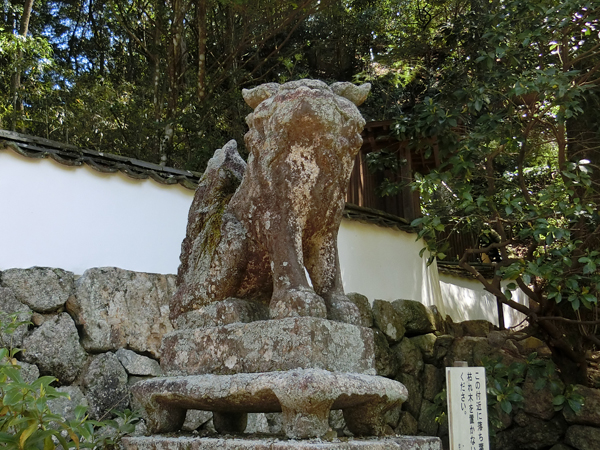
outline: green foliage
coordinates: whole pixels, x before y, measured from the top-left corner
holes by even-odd
[[[397,138],[430,157],[435,149],[442,165],[435,170],[415,175],[413,188],[421,193],[423,216],[411,222],[428,246],[431,264],[435,259],[454,258],[501,301],[520,310],[548,336],[560,341],[562,358],[582,360],[584,352],[600,342],[593,327],[600,293],[600,253],[600,217],[597,210],[600,199],[600,114],[600,49],[596,43],[600,25],[600,9],[595,2],[502,0],[497,2],[415,2],[399,15],[412,20],[394,22],[398,26],[386,34],[387,38],[403,40],[375,61],[392,71],[392,65],[419,68],[387,112],[394,115]],[[470,246],[456,248],[451,245],[453,235],[481,236],[492,231],[498,237],[485,252],[476,237]],[[490,248],[499,254],[491,279],[482,277],[475,265]],[[383,153],[370,156],[370,167],[386,171],[390,155]],[[530,298],[530,306],[521,306],[512,301],[518,287]],[[381,191],[395,193],[391,177]],[[586,383],[584,369],[577,380]],[[563,366],[564,377],[573,371]]]
[[[52,385],[57,379],[50,376],[43,376],[30,383],[23,379],[20,366],[15,356],[22,349],[3,346],[0,350],[0,446],[7,449],[24,450],[34,449],[53,450],[59,445],[64,449],[75,448],[116,448],[121,437],[126,433],[132,432],[139,417],[130,411],[117,414],[120,420],[110,420],[102,422],[90,420],[85,414],[86,407],[78,406],[75,410],[75,419],[68,420],[52,412],[48,405],[49,401],[69,396],[65,393],[57,391]],[[6,320],[0,320],[0,335],[11,335],[18,326],[30,323],[26,321],[19,321],[15,313]]]
[[[583,406],[584,399],[581,395],[576,393],[575,388],[571,385],[565,386],[558,376],[556,367],[552,361],[537,358],[537,353],[533,352],[524,362],[514,362],[509,365],[504,364],[501,356],[495,359],[486,358],[480,363],[486,368],[487,386],[488,416],[490,428],[494,432],[503,428],[502,414],[510,415],[523,407],[524,398],[523,386],[526,381],[532,382],[536,391],[548,388],[553,397],[553,403],[555,411],[559,411],[566,407],[577,413]]]

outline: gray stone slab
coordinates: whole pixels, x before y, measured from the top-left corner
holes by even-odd
[[[373,330],[349,324],[311,317],[297,317],[284,319],[232,324],[209,328],[178,330],[164,336],[161,351],[161,366],[166,375],[175,376],[206,374],[219,374],[254,373],[291,370],[299,368],[317,368],[337,372],[363,373],[375,375],[374,347]]]
[[[382,438],[337,440],[332,441],[314,440],[286,440],[274,438],[269,439],[235,438],[166,437],[162,436],[151,436],[149,437],[125,437],[122,442],[126,450],[442,450],[441,440],[436,437],[412,436],[394,436]]]
[[[290,438],[304,438],[325,436],[329,429],[329,410],[341,409],[348,428],[354,435],[367,436],[378,436],[390,434],[392,430],[385,424],[384,413],[395,406],[400,406],[408,397],[408,392],[402,383],[382,377],[351,373],[330,372],[318,369],[299,369],[294,371],[227,375],[198,375],[194,376],[158,378],[141,381],[130,388],[136,402],[146,411],[148,433],[174,432],[182,429],[187,409],[213,411],[214,427],[221,433],[245,431],[246,425],[246,412],[283,412],[284,433]]]

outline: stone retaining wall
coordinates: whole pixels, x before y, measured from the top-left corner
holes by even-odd
[[[40,375],[53,375],[59,380],[60,390],[70,393],[71,401],[61,400],[54,405],[57,412],[69,416],[77,404],[87,404],[92,418],[101,419],[109,416],[112,409],[132,408],[128,386],[143,378],[160,376],[160,344],[163,335],[173,329],[169,321],[169,300],[175,290],[175,276],[132,272],[114,268],[93,268],[78,277],[60,268],[8,269],[0,273],[0,310],[26,317],[30,314],[33,325],[20,327],[10,338],[0,335],[0,344],[26,349],[19,355],[24,373],[31,381]],[[502,357],[505,364],[523,360],[534,351],[541,358],[550,358],[550,350],[541,340],[522,334],[496,330],[489,322],[473,321],[456,324],[417,302],[405,300],[390,302],[375,300],[372,307],[367,298],[358,294],[349,294],[375,332],[377,373],[401,382],[409,389],[409,399],[399,410],[387,412],[387,422],[401,435],[438,435],[447,441],[447,424],[434,420],[443,410],[440,393],[446,385],[444,368],[459,360],[478,366],[484,357],[495,358]],[[536,390],[529,379],[523,383],[524,406],[510,415],[501,415],[503,426],[495,438],[495,448],[505,450],[517,449],[588,450],[600,448],[600,390],[580,386],[576,388],[585,398],[585,405],[578,414],[555,413],[549,389]],[[279,433],[281,424],[279,414],[252,414],[249,420],[248,432]],[[194,411],[189,414],[185,429],[207,434],[213,431],[210,413]],[[339,410],[331,414],[331,426],[341,435],[347,432]]]

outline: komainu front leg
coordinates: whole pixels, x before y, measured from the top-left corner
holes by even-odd
[[[306,267],[311,278],[315,292],[324,299],[327,309],[327,318],[331,320],[343,322],[361,326],[369,326],[363,323],[358,307],[352,302],[348,298],[344,293],[337,249],[337,235],[332,234],[322,239],[315,239],[310,245],[306,254]]]
[[[301,251],[292,236],[280,236],[271,236],[271,249],[270,247],[271,267],[273,275],[273,293],[270,305],[270,312],[271,318],[278,319],[289,317],[301,317],[306,316],[322,318],[326,318],[327,312],[325,302],[310,286],[306,277]]]

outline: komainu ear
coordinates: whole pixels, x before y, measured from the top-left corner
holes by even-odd
[[[252,89],[242,89],[242,95],[246,103],[253,109],[254,109],[263,101],[269,98],[275,94],[278,90],[280,85],[277,83],[266,83],[256,87]]]
[[[357,86],[349,82],[336,82],[330,86],[334,93],[338,95],[346,98],[352,102],[357,106],[363,103],[366,99],[369,93],[371,88],[371,84],[367,83]]]

